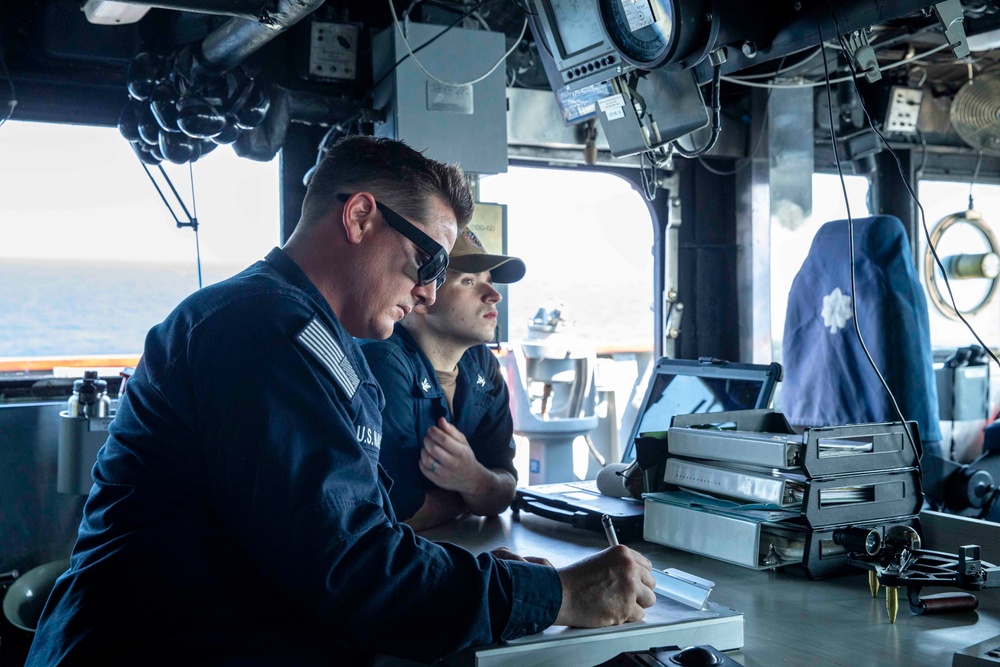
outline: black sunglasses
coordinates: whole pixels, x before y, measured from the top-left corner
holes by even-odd
[[[383,215],[389,225],[408,239],[429,258],[418,267],[417,274],[418,282],[422,287],[436,282],[436,290],[444,284],[449,260],[447,251],[429,236],[420,229],[382,203],[376,201],[377,208]],[[352,195],[344,194],[338,194],[337,199],[343,203],[347,202]]]

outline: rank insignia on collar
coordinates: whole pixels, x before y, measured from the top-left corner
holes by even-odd
[[[477,377],[477,381],[476,382],[478,386],[484,387],[486,383],[485,380],[482,375],[478,375]]]
[[[431,385],[428,378],[424,377],[420,384],[421,389],[426,393],[431,390]]]

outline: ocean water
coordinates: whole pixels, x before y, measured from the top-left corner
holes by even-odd
[[[140,354],[147,331],[163,319],[179,302],[199,288],[196,266],[119,263],[54,262],[1,259],[0,264],[0,357],[42,356],[133,355]],[[203,281],[206,286],[236,273],[245,267],[212,267],[203,270]]]
[[[113,355],[139,355],[148,329],[162,321],[180,301],[199,288],[195,264],[181,265],[116,262],[45,261],[0,259],[0,357],[31,357]],[[528,332],[527,323],[539,307],[554,302],[563,303],[573,339],[596,344],[641,349],[652,345],[651,288],[645,285],[629,285],[577,280],[572,276],[563,276],[557,281],[527,279],[508,287],[508,340],[526,339]],[[203,268],[203,281],[206,286],[240,272],[246,266],[212,266]],[[540,299],[542,293],[553,297]]]

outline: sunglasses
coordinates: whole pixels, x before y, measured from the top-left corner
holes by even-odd
[[[446,250],[429,236],[416,226],[380,202],[376,201],[376,206],[391,227],[411,241],[428,259],[419,265],[417,272],[417,278],[420,285],[425,286],[435,282],[436,289],[441,287],[445,281],[449,258]],[[347,202],[352,195],[344,194],[338,194],[337,199],[343,203]]]

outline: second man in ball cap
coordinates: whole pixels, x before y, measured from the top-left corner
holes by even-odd
[[[386,399],[380,462],[393,481],[389,496],[398,519],[419,530],[443,523],[466,513],[487,516],[502,513],[514,496],[516,485],[513,433],[508,392],[495,357],[485,344],[494,339],[500,295],[493,284],[518,282],[526,272],[522,259],[488,253],[471,230],[461,232],[450,255],[447,277],[432,306],[419,305],[398,324],[389,340],[364,342],[362,349]]]

